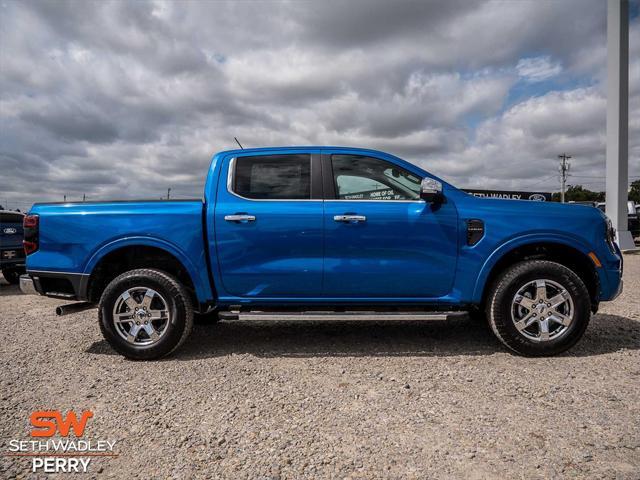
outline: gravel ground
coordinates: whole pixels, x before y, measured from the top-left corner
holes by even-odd
[[[180,351],[168,360],[144,363],[127,361],[114,353],[100,336],[95,310],[63,317],[54,317],[54,307],[64,302],[33,296],[22,296],[15,287],[0,284],[0,396],[0,442],[5,453],[9,439],[29,439],[29,413],[38,409],[93,410],[94,416],[87,425],[84,438],[117,440],[118,458],[92,458],[89,475],[100,478],[494,478],[640,478],[640,294],[640,255],[625,256],[625,294],[595,315],[583,340],[566,355],[554,358],[526,359],[507,353],[484,327],[464,318],[447,321],[245,321],[196,326],[192,335]],[[30,459],[3,456],[0,465],[1,477],[28,477]]]

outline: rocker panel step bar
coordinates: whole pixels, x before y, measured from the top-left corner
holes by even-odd
[[[466,312],[418,312],[414,311],[406,312],[378,312],[374,311],[338,312],[329,311],[325,312],[312,311],[308,312],[293,312],[289,311],[283,312],[252,312],[220,311],[220,318],[224,320],[301,320],[313,321],[338,320],[340,321],[349,320],[359,321],[368,320],[376,321],[381,320],[390,321],[394,320],[398,321],[417,320],[446,320],[450,317],[464,316]]]

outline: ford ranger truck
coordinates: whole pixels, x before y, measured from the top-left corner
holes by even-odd
[[[582,337],[600,302],[613,300],[622,290],[622,259],[611,224],[602,212],[592,207],[540,202],[478,198],[463,192],[414,165],[387,153],[364,149],[329,147],[288,147],[224,151],[213,156],[206,181],[203,199],[163,201],[122,201],[35,204],[24,220],[27,274],[20,278],[22,291],[77,301],[98,309],[98,323],[105,338],[116,351],[132,359],[155,359],[175,351],[190,334],[195,314],[216,318],[228,312],[345,312],[364,311],[387,315],[391,312],[469,312],[473,318],[485,317],[498,339],[509,349],[526,356],[554,355],[569,349]]]
[[[11,284],[18,284],[20,275],[24,273],[25,269],[25,254],[23,248],[23,213],[12,211],[0,210],[0,269],[5,279]]]

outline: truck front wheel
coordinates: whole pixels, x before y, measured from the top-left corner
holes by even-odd
[[[192,329],[193,321],[193,308],[191,299],[183,286],[173,277],[165,272],[149,269],[139,269],[126,272],[112,280],[105,289],[101,297],[98,310],[100,327],[104,337],[113,348],[125,357],[136,360],[148,360],[160,358],[171,353],[184,342]]]
[[[590,299],[588,291],[581,279],[573,271],[555,262],[540,260],[520,262],[506,270],[493,284],[489,297],[488,321],[493,331],[500,341],[516,353],[527,356],[545,356],[558,354],[572,347],[583,335],[590,319]]]

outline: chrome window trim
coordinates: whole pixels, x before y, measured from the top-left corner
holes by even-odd
[[[320,199],[256,199],[245,197],[233,191],[233,184],[235,177],[235,164],[238,157],[232,157],[229,162],[227,176],[227,192],[231,195],[247,201],[258,202],[348,202],[352,203],[357,202],[397,203],[403,203],[422,204],[426,203],[425,200],[420,199],[414,200],[387,200],[365,199],[325,199],[327,198]],[[311,154],[310,156],[310,165],[312,161]]]
[[[322,199],[256,199],[245,197],[233,191],[233,184],[235,177],[235,170],[237,157],[234,157],[229,160],[227,179],[227,192],[232,195],[247,201],[260,202],[320,202],[324,200]],[[310,183],[312,180],[311,176],[312,162],[311,154],[309,154],[310,176]],[[273,153],[268,155],[254,155],[257,156],[273,156]],[[310,194],[311,196],[311,189]]]

